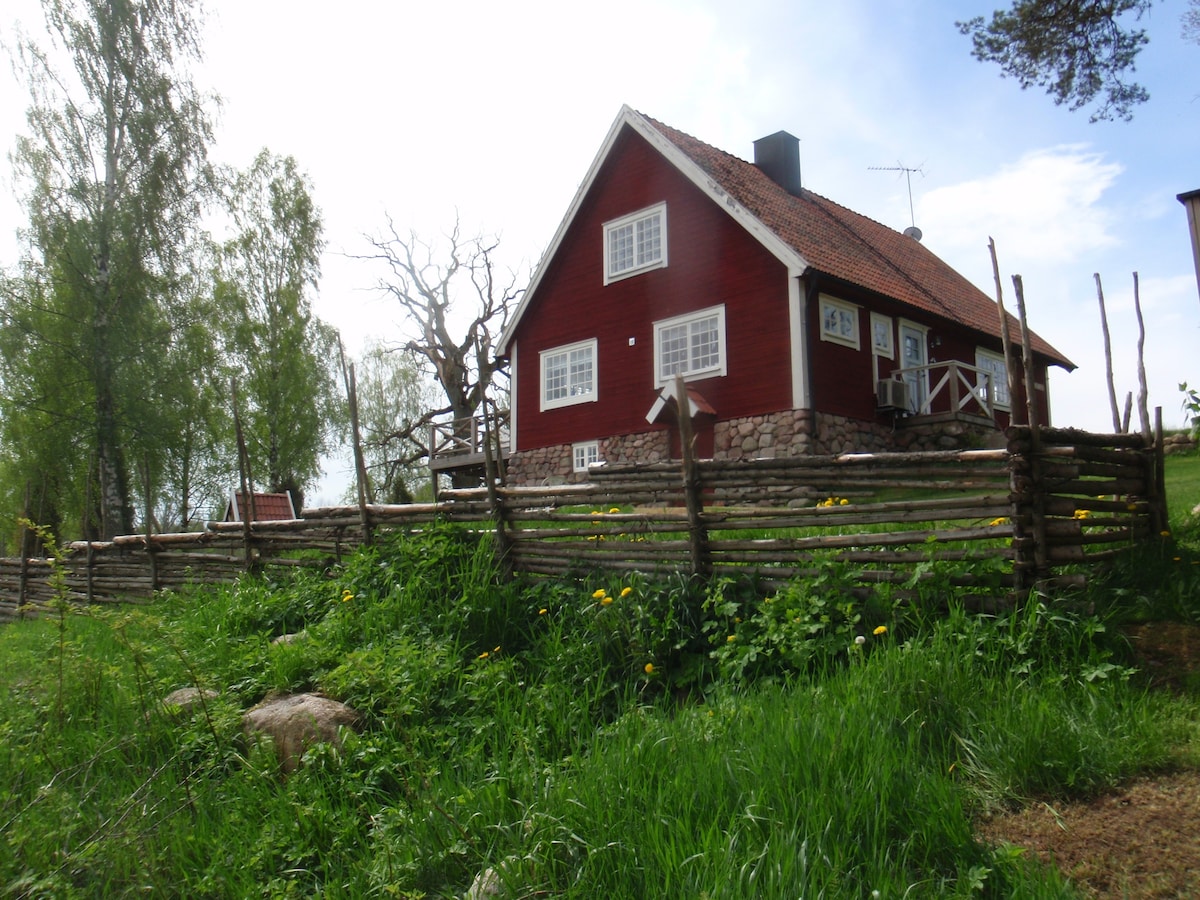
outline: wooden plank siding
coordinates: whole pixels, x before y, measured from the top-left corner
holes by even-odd
[[[728,376],[690,381],[723,419],[791,408],[792,404],[786,269],[711,200],[674,169],[661,164],[661,158],[639,137],[627,132],[599,173],[599,189],[590,193],[568,231],[561,250],[549,264],[517,339],[517,450],[648,431],[645,415],[657,396],[654,373],[654,322],[724,303]],[[668,266],[604,285],[603,224],[665,200]],[[540,351],[593,338],[597,339],[597,401],[540,412]]]

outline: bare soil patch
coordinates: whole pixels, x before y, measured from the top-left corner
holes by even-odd
[[[979,837],[991,844],[1007,843],[1024,848],[1030,855],[1061,870],[1088,896],[1100,898],[1200,898],[1200,771],[1191,770],[1134,779],[1113,792],[1085,801],[1060,804],[1037,803],[1011,815],[994,816],[976,826]],[[1128,628],[1129,639],[1152,685],[1167,690],[1194,689],[1200,676],[1200,627],[1175,623],[1149,623]]]

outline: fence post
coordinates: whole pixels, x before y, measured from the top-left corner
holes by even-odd
[[[703,502],[701,492],[701,483],[695,450],[691,421],[690,401],[682,375],[676,375],[675,387],[676,415],[679,427],[681,448],[683,488],[688,521],[689,548],[691,563],[691,573],[706,578],[711,575],[711,563],[707,533],[703,518]]]
[[[483,430],[482,448],[484,455],[486,488],[490,511],[494,521],[496,558],[501,570],[506,576],[511,577],[512,573],[511,547],[512,543],[508,530],[508,525],[504,501],[500,494],[498,483],[500,479],[499,469],[493,446],[492,419],[488,414],[487,403],[485,398],[481,405],[483,416],[482,426]]]
[[[1154,440],[1150,449],[1151,469],[1147,474],[1147,490],[1151,504],[1151,521],[1153,530],[1160,534],[1169,530],[1169,513],[1165,483],[1165,470],[1162,409],[1161,406],[1155,408],[1154,427]]]
[[[347,369],[347,390],[351,424],[351,432],[356,474],[357,494],[364,545],[370,548],[373,544],[373,535],[368,508],[368,501],[373,501],[370,492],[360,434],[359,413],[357,400],[355,366],[352,362]]]

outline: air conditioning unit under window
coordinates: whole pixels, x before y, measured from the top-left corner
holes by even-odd
[[[886,409],[909,410],[909,387],[906,382],[893,379],[885,379],[877,382],[877,406]]]

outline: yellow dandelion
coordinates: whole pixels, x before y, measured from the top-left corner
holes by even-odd
[[[1172,535],[1169,530],[1162,530],[1159,537],[1168,538]]]
[[[609,513],[612,514],[620,513],[621,509],[618,507],[613,507],[609,509]]]
[[[992,520],[989,524],[990,527],[995,527],[1007,524],[1008,520],[1006,517],[999,517]]]
[[[1181,562],[1181,557],[1177,556],[1176,556],[1172,558],[1174,562]]]
[[[653,663],[647,662],[644,667],[644,671],[646,675],[652,675],[655,670]]]
[[[622,589],[620,593],[620,597],[624,598],[631,594],[633,590],[632,586],[627,586]]]
[[[1127,510],[1132,512],[1137,511],[1138,507],[1136,503],[1130,503],[1126,506]]]
[[[601,599],[606,595],[606,591],[603,589],[596,589],[592,595],[593,599]]]
[[[548,612],[547,608],[540,608],[538,611],[538,615],[540,616],[542,615],[546,615]]]
[[[481,659],[487,659],[490,655],[488,651],[484,651],[476,658]]]
[[[493,650],[492,652],[496,653],[500,653],[501,648],[500,646],[496,646]]]
[[[341,599],[343,603],[353,600],[354,594],[348,589],[344,589]]]
[[[881,625],[876,627],[873,631],[873,636],[881,636],[886,634],[888,630],[886,625]]]
[[[605,606],[610,605],[613,601],[613,597],[606,595],[601,598],[600,603]]]
[[[731,634],[727,636],[727,643],[731,643],[736,641],[736,635]]]
[[[849,504],[849,500],[845,498],[841,498],[839,501],[839,505],[847,505]]]

